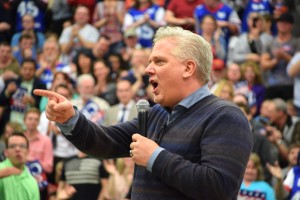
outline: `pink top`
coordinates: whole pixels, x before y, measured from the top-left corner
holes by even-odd
[[[26,131],[25,134],[28,138],[29,139],[29,148],[28,161],[38,160],[41,164],[43,168],[43,169],[46,173],[50,173],[52,172],[53,164],[53,149],[51,141],[49,137],[43,135],[38,132],[37,133],[35,137],[28,137],[29,135],[28,131],[27,133]]]

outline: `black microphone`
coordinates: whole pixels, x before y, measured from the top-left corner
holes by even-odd
[[[150,106],[149,102],[146,100],[142,99],[137,102],[136,106],[138,113],[138,123],[141,136],[142,134],[145,137],[147,137],[147,126],[148,110]]]

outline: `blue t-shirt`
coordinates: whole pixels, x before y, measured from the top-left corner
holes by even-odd
[[[248,186],[245,185],[244,182],[242,183],[238,197],[238,200],[246,199],[257,200],[275,200],[275,194],[274,190],[267,182],[263,181],[254,181]]]

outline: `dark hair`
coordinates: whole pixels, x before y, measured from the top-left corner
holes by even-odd
[[[14,136],[17,136],[22,137],[26,140],[27,150],[29,147],[29,141],[27,137],[21,132],[16,131],[14,132],[5,139],[6,150],[8,147],[8,143],[10,138]]]
[[[88,49],[83,48],[79,50],[78,51],[74,59],[74,61],[73,61],[76,66],[77,73],[77,77],[81,75],[82,75],[82,71],[79,65],[79,59],[80,55],[83,55],[87,57],[91,60],[90,73],[94,72],[93,71],[93,61],[91,53]]]
[[[137,0],[135,0],[133,7],[134,8],[139,10],[140,6],[140,2]],[[148,0],[148,2],[150,5],[151,7],[153,4],[152,0]]]
[[[20,37],[18,42],[20,43],[23,39],[35,39],[31,36],[33,35],[27,34],[22,34]]]
[[[37,64],[35,60],[36,59],[30,58],[24,58],[21,63],[21,67],[22,67],[24,63],[28,62],[33,64],[35,69],[37,69]]]

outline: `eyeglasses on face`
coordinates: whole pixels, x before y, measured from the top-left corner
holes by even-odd
[[[10,149],[16,149],[18,147],[21,149],[27,149],[28,148],[27,144],[11,144],[7,147]]]

